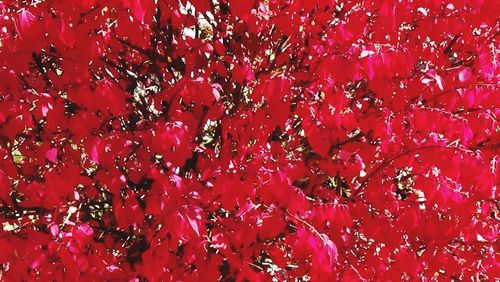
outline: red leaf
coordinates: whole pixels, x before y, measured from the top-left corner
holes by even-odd
[[[5,172],[4,173],[1,169],[0,172],[0,199],[5,202],[9,203],[13,203],[12,202],[9,196],[11,189],[11,187],[9,179]]]
[[[197,11],[202,13],[206,13],[206,12],[211,10],[210,3],[209,1],[203,0],[194,0],[190,1]],[[186,0],[183,0],[183,2],[186,2]]]
[[[232,14],[242,19],[246,18],[250,13],[251,9],[253,8],[255,4],[255,0],[242,1],[234,0],[230,0],[229,3],[230,3],[230,7]]]

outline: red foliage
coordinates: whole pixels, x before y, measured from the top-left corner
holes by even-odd
[[[500,25],[498,0],[348,1],[248,0],[126,0],[12,1],[0,1],[0,234],[0,279],[9,281],[32,280],[235,281],[423,280],[492,280],[499,277],[498,247],[499,191],[499,141]]]

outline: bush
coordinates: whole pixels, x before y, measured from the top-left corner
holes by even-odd
[[[224,281],[439,280],[489,280],[499,277],[498,249],[499,85],[498,4],[496,0],[410,1],[256,0],[116,0],[20,1],[0,1],[0,216],[3,225],[0,234],[0,278],[7,281],[34,280]]]

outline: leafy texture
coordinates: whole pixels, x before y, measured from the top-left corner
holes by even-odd
[[[498,200],[499,140],[500,29],[498,0],[347,1],[247,0],[113,0],[23,1],[0,1],[0,250],[0,279],[8,281],[95,281],[366,281],[490,281],[500,277],[498,255],[499,204]]]

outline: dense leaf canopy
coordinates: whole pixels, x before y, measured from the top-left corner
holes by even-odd
[[[499,161],[500,4],[498,0],[349,0],[7,0],[0,4],[0,279],[10,281],[32,280],[223,281],[349,281],[366,280],[399,281],[491,280],[498,277]]]

